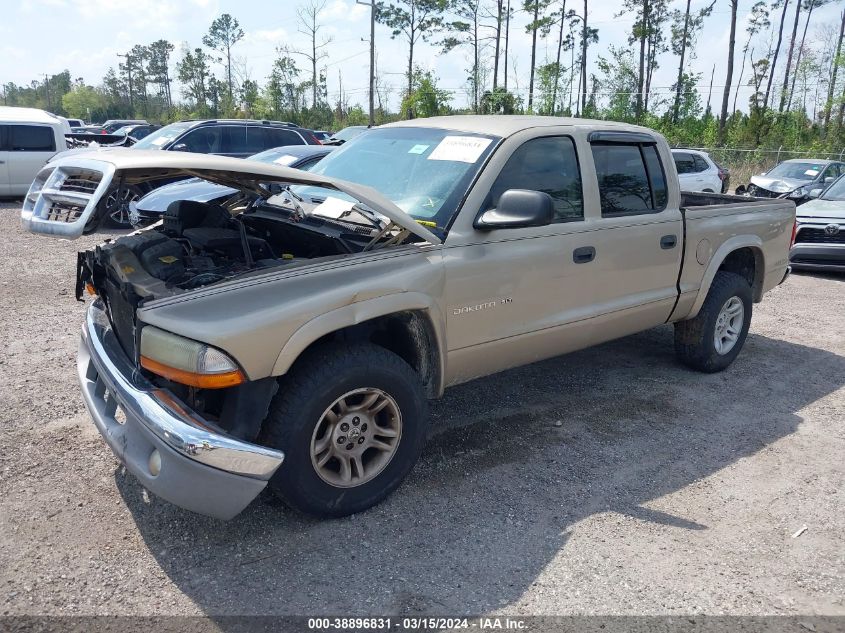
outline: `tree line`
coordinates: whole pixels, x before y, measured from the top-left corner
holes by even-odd
[[[703,146],[764,147],[839,151],[845,142],[845,55],[842,51],[845,9],[836,24],[818,22],[818,9],[835,0],[710,0],[694,9],[690,0],[673,9],[671,0],[621,0],[616,17],[632,22],[626,41],[601,43],[601,30],[591,23],[590,0],[385,0],[374,5],[375,19],[406,51],[402,86],[392,87],[379,67],[374,70],[375,122],[451,113],[531,113],[609,119],[643,124],[661,130],[672,143]],[[3,85],[3,103],[46,108],[56,113],[93,120],[142,117],[161,122],[194,117],[251,117],[289,120],[311,128],[328,129],[367,122],[361,89],[344,88],[341,75],[330,77],[328,61],[332,43],[320,18],[328,0],[305,0],[296,11],[296,29],[308,43],[302,48],[279,44],[268,76],[254,79],[237,49],[246,35],[237,18],[225,13],[214,20],[199,45],[178,47],[166,40],[132,46],[95,86],[67,72],[35,79],[28,85]],[[714,66],[708,76],[692,71],[703,29],[715,11],[730,11],[728,59],[724,68]],[[465,85],[460,91],[442,89],[437,76],[421,68],[417,60],[422,44],[465,60]],[[655,73],[663,65],[676,77],[672,86],[654,86]],[[519,29],[530,35],[530,51],[515,50],[514,36]],[[529,58],[527,71],[514,62],[517,54]],[[750,95],[739,109],[740,92]],[[741,8],[746,19],[738,25]]]

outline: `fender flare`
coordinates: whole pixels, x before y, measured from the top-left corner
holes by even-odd
[[[432,328],[439,366],[439,384],[433,386],[438,393],[442,392],[442,384],[445,373],[445,326],[442,316],[442,312],[429,296],[419,292],[400,292],[352,303],[315,317],[298,328],[287,341],[280,352],[273,366],[272,375],[277,376],[285,374],[301,354],[312,344],[327,334],[380,317],[403,312],[415,311],[424,313]]]
[[[758,287],[766,271],[763,250],[763,243],[760,237],[755,235],[739,235],[728,239],[719,247],[711,258],[704,273],[697,297],[689,313],[684,319],[692,319],[698,314],[706,298],[713,280],[721,265],[732,252],[745,248],[749,248],[754,252],[756,261],[755,272],[755,281],[753,289],[756,297]]]

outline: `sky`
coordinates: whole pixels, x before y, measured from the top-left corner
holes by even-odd
[[[137,44],[146,44],[163,37],[177,45],[177,59],[183,46],[197,47],[213,19],[224,12],[234,15],[247,35],[232,52],[242,63],[249,77],[264,84],[279,45],[304,50],[310,40],[299,31],[296,0],[0,0],[0,83],[27,84],[35,78],[69,69],[73,78],[83,77],[87,84],[98,85],[105,72],[120,61],[118,56]],[[367,104],[369,8],[350,0],[328,0],[319,18],[323,26],[319,36],[333,39],[321,64],[327,67],[329,99],[336,99],[340,82],[351,103]],[[728,52],[730,13],[729,0],[718,0],[700,35],[692,70],[701,73],[702,102],[706,102],[711,70],[715,67],[712,107],[719,110]],[[459,50],[443,55],[437,46],[422,43],[414,54],[421,67],[435,71],[441,88],[453,91],[452,107],[464,107],[468,102],[466,79],[471,52]],[[589,23],[599,29],[599,44],[590,46],[591,72],[598,74],[594,61],[612,45],[625,46],[634,19],[632,15],[618,16],[621,2],[590,0]],[[378,67],[386,84],[393,86],[392,107],[397,104],[407,57],[407,47],[401,39],[391,39],[388,27],[376,25]],[[520,12],[511,24],[510,89],[517,87],[527,97],[531,37],[524,29],[528,15]],[[838,26],[844,0],[837,0],[815,11],[807,36],[809,41]],[[659,59],[660,67],[655,73],[652,88],[668,97],[677,72],[677,58],[668,53]],[[735,70],[739,73],[747,16],[755,0],[739,0]],[[554,38],[538,44],[538,57],[554,56]],[[750,87],[739,91],[738,107],[746,110]],[[693,12],[710,1],[692,0]],[[671,7],[682,9],[686,0],[675,0]],[[580,10],[581,0],[569,0],[568,4]],[[757,39],[758,51],[767,45],[762,37]],[[309,63],[302,57],[300,67],[305,69]],[[521,0],[512,0],[512,7],[519,7]],[[216,75],[223,76],[223,67],[216,68]],[[751,74],[747,67],[743,84]]]

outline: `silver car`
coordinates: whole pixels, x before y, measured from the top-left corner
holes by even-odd
[[[845,163],[828,160],[800,159],[792,159],[781,162],[768,172],[752,177],[746,191],[750,195],[754,197],[766,197],[771,198],[784,197],[794,201],[797,206],[811,199],[809,193],[813,189],[825,187],[845,172]]]
[[[797,230],[795,242],[790,252],[790,263],[794,268],[833,271],[845,271],[845,175],[830,185],[816,198],[799,207],[797,211]],[[810,194],[818,194],[817,189]]]

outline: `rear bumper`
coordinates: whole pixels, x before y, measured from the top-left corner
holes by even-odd
[[[845,271],[845,244],[812,244],[796,243],[791,249],[789,258],[791,266],[796,269],[814,270],[840,272]]]
[[[267,481],[283,462],[283,452],[244,442],[216,431],[167,391],[157,388],[144,378],[125,355],[109,324],[101,304],[98,300],[89,307],[79,347],[78,372],[85,403],[99,431],[115,454],[144,487],[157,496],[185,509],[222,519],[230,519],[240,512],[265,488]],[[158,452],[161,466],[156,475],[150,470],[150,458],[154,451]],[[124,415],[117,416],[118,406]]]

